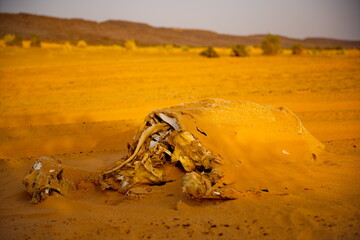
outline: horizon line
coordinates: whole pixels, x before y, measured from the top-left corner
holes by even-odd
[[[98,23],[104,23],[110,21],[119,21],[131,23],[147,25],[147,26],[155,28],[163,28],[175,30],[178,29],[178,30],[193,31],[202,31],[209,32],[221,35],[233,36],[238,37],[261,36],[265,36],[270,34],[284,38],[298,40],[317,39],[336,40],[354,42],[359,42],[360,40],[360,39],[355,40],[353,39],[345,39],[328,37],[318,36],[313,36],[301,38],[293,37],[289,37],[285,35],[273,33],[272,32],[266,33],[258,33],[246,35],[238,35],[234,34],[217,32],[213,30],[206,29],[186,28],[159,26],[155,26],[145,22],[139,22],[121,19],[110,19],[112,18],[102,21],[98,21],[84,18],[76,17],[62,17],[50,15],[25,12],[4,12],[0,10],[0,14],[21,15],[30,15],[34,16],[51,18],[69,20],[79,20]]]

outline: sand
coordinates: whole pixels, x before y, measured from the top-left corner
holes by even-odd
[[[359,239],[360,213],[359,193],[360,189],[359,173],[360,105],[360,52],[350,50],[344,55],[325,53],[316,55],[294,56],[286,55],[272,57],[254,56],[247,58],[233,58],[224,56],[227,50],[223,50],[221,59],[200,58],[195,50],[170,52],[157,49],[143,49],[133,52],[127,52],[111,47],[90,47],[86,49],[45,48],[38,49],[0,48],[0,137],[1,178],[0,199],[0,234],[2,239],[184,239],[190,237],[196,239]],[[244,100],[266,105],[285,106],[296,114],[310,133],[325,145],[325,151],[317,156],[314,162],[302,161],[301,153],[296,153],[295,162],[271,164],[268,152],[258,148],[249,154],[254,161],[247,167],[247,171],[239,174],[239,181],[243,187],[241,197],[236,200],[192,200],[180,191],[181,181],[176,181],[160,186],[137,187],[129,197],[110,191],[102,192],[85,183],[71,199],[56,195],[39,204],[29,204],[30,197],[25,191],[22,181],[37,158],[41,156],[49,156],[59,159],[68,166],[91,170],[101,169],[114,163],[127,154],[126,144],[131,140],[141,122],[150,111],[208,98],[216,98],[235,101]],[[232,147],[230,142],[223,141],[224,147],[219,143],[218,149],[236,155],[236,146]],[[183,172],[175,168],[171,174],[179,180]]]

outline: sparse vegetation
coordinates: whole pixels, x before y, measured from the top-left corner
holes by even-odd
[[[8,35],[5,35],[3,39],[4,41],[5,46],[15,46],[22,47],[23,45],[22,38],[19,36],[11,34],[6,34]]]
[[[334,46],[330,47],[325,47],[322,49],[327,50],[331,50],[336,51],[334,52],[338,55],[342,55],[345,54],[345,49],[341,46]]]
[[[340,55],[344,55],[345,53],[345,49],[341,46],[332,46],[322,47],[316,46],[314,47],[309,47],[308,50],[310,50],[313,55],[323,54],[332,55],[330,54]]]
[[[322,50],[320,47],[316,46],[314,47],[307,48],[311,51],[311,53],[314,55],[319,54]]]
[[[292,48],[292,55],[302,55],[303,53],[304,48],[302,44],[294,44]]]
[[[72,46],[70,42],[68,41],[66,41],[63,46],[63,49],[67,52],[72,50]]]
[[[137,47],[136,42],[133,40],[128,40],[124,42],[124,47],[128,50],[135,50]]]
[[[40,38],[36,35],[32,35],[30,41],[30,47],[41,47],[41,42]]]
[[[341,46],[328,46],[323,48],[325,50],[343,50],[345,49]]]
[[[244,57],[249,56],[249,54],[248,50],[247,50],[245,45],[241,44],[237,44],[232,47],[232,51],[231,56],[238,57]]]
[[[343,47],[339,47],[341,48],[337,49],[337,54],[340,55],[344,55],[345,53],[345,49]]]
[[[87,45],[86,41],[82,40],[79,40],[77,43],[77,47],[82,48],[86,48],[87,46]]]
[[[182,49],[182,51],[187,52],[189,51],[189,47],[187,46],[183,46]]]
[[[163,44],[162,47],[165,51],[170,51],[174,49],[174,45],[170,44]]]
[[[359,223],[358,195],[360,188],[356,179],[360,166],[360,95],[358,86],[360,82],[360,49],[346,49],[346,55],[336,55],[336,50],[322,50],[321,54],[312,56],[308,49],[300,56],[291,56],[291,48],[284,49],[281,56],[261,56],[261,48],[254,48],[249,57],[240,58],[230,57],[231,48],[215,48],[221,58],[206,58],[198,55],[207,47],[188,47],[187,53],[179,49],[166,55],[158,46],[139,46],[134,52],[110,45],[90,45],[85,49],[76,48],[77,41],[64,45],[66,40],[47,42],[42,36],[42,49],[26,48],[29,41],[24,41],[24,47],[0,47],[0,88],[1,130],[0,145],[1,161],[2,203],[2,235],[20,238],[39,238],[48,234],[60,239],[82,237],[110,238],[119,234],[149,238],[187,238],[192,234],[193,238],[233,238],[240,233],[254,237],[291,239],[296,235],[330,238],[356,238],[356,227]],[[223,178],[217,183],[223,187],[244,186],[243,199],[222,203],[208,200],[196,202],[181,196],[181,177],[186,170],[166,169],[172,175],[165,180],[177,180],[162,186],[138,186],[129,197],[114,191],[103,195],[92,182],[78,182],[79,194],[70,200],[53,192],[47,202],[37,206],[31,205],[20,182],[31,167],[32,156],[54,156],[65,163],[92,171],[129,155],[124,147],[131,140],[132,132],[150,110],[209,98],[252,101],[279,106],[284,105],[295,111],[309,131],[326,142],[326,152],[320,149],[313,156],[310,147],[303,153],[297,146],[298,142],[291,141],[281,145],[276,142],[266,145],[266,139],[293,138],[286,132],[271,137],[265,128],[257,136],[253,126],[263,123],[252,121],[254,115],[246,114],[248,102],[239,102],[245,113],[224,111],[222,118],[228,123],[238,116],[249,123],[242,130],[233,127],[237,122],[229,124],[225,130],[210,124],[197,103],[188,106],[188,111],[178,112],[178,118],[171,114],[169,119],[182,128],[180,120],[189,125],[197,138],[192,145],[204,140],[204,146],[221,150],[225,155],[215,157],[221,161],[229,150],[233,155],[233,163],[254,171],[241,175],[246,179],[233,183]],[[282,123],[287,108],[274,108],[275,115],[255,109],[255,117],[260,114]],[[261,166],[274,176],[285,175],[281,182],[266,183]],[[156,215],[145,218],[143,222],[139,221],[146,212],[158,211]],[[155,141],[160,136],[155,133],[151,136],[156,144],[154,152],[163,146]],[[163,127],[158,134],[173,140],[173,135],[162,135],[168,129]],[[246,143],[251,142],[250,150],[237,149]],[[201,115],[193,126],[192,112]],[[206,107],[218,114],[220,110],[210,105]],[[273,158],[279,158],[280,164],[272,164]],[[294,125],[300,124],[296,118],[290,118]],[[254,142],[252,135],[265,141]],[[224,212],[231,212],[230,216],[224,220]],[[303,170],[312,177],[301,176]],[[278,221],[271,221],[271,216],[277,216]],[[296,167],[292,173],[293,163],[302,165]],[[290,221],[279,228],[284,219]],[[242,201],[246,201],[247,207],[240,206]],[[234,117],[226,120],[226,113]],[[66,170],[60,177],[68,177]],[[340,194],[346,201],[339,201]],[[214,104],[220,100],[208,100]],[[295,182],[297,176],[303,182]],[[74,49],[67,53],[64,48]],[[307,137],[308,131],[300,133]],[[233,134],[228,139],[225,134]],[[166,156],[170,163],[172,157]],[[119,210],[125,211],[117,216]],[[150,144],[151,138],[145,144]]]
[[[214,47],[209,47],[204,50],[205,51],[200,52],[200,55],[206,57],[211,58],[215,58],[219,57],[218,53],[212,48]]]
[[[268,34],[263,40],[261,44],[261,46],[264,55],[276,55],[280,53],[281,53],[281,41],[280,37],[274,35]]]

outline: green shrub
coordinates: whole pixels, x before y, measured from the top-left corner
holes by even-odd
[[[302,55],[304,48],[302,44],[294,44],[292,47],[292,55]]]
[[[21,47],[23,46],[22,39],[20,36],[12,35],[13,34],[9,34],[5,35],[3,39],[5,44],[5,46],[17,46]]]
[[[32,35],[30,41],[30,47],[41,47],[41,43],[40,38],[36,35]]]
[[[215,58],[219,57],[218,53],[211,47],[209,47],[204,50],[205,51],[200,52],[200,55],[206,57],[211,58]]]
[[[124,42],[124,47],[128,50],[135,50],[137,47],[136,42],[133,40],[128,40]]]
[[[249,56],[248,50],[247,50],[245,45],[241,44],[237,44],[232,47],[232,52],[231,56],[238,57],[244,57]]]
[[[264,55],[276,55],[280,53],[281,51],[281,41],[280,37],[274,35],[268,34],[263,40],[261,44],[261,46]]]
[[[82,48],[86,48],[87,46],[87,45],[86,41],[82,40],[79,40],[77,43],[77,47]]]

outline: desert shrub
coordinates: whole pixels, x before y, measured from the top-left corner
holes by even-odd
[[[30,41],[30,47],[41,47],[41,42],[40,38],[36,35],[32,35]]]
[[[345,53],[345,49],[341,46],[337,46],[336,48],[338,56],[339,55],[344,55]]]
[[[255,51],[256,53],[256,49],[259,49],[253,46],[247,46],[246,49],[246,51],[250,57]]]
[[[345,49],[341,46],[327,46],[322,48],[325,50],[341,50]]]
[[[281,41],[280,37],[274,35],[268,34],[262,41],[261,46],[264,55],[275,55],[281,52]]]
[[[182,51],[187,52],[189,51],[189,47],[185,46],[183,46],[182,49]]]
[[[64,42],[63,49],[67,52],[72,50],[72,46],[73,47],[69,41],[65,41],[67,42]]]
[[[174,45],[170,44],[163,44],[162,46],[164,50],[169,51],[173,50],[174,49]]]
[[[206,57],[211,58],[215,58],[219,57],[218,53],[211,47],[209,47],[204,50],[205,51],[200,52],[200,55]]]
[[[238,44],[231,47],[232,51],[231,56],[238,57],[242,57],[249,56],[249,54],[248,50],[245,45],[241,44]]]
[[[321,52],[322,50],[323,49],[317,46],[313,47],[310,47],[309,49],[313,55],[315,55]]]
[[[15,35],[9,34],[8,34],[4,36],[3,39],[3,40],[5,44],[5,46],[11,46],[15,37]]]
[[[345,50],[344,47],[340,46],[335,46],[334,49],[340,51],[344,51]]]
[[[82,48],[86,48],[87,46],[87,45],[86,41],[82,40],[79,40],[77,43],[77,47]]]
[[[322,48],[325,50],[330,50],[335,51],[335,54],[340,55],[346,54],[345,53],[345,49],[341,46],[329,46]]]
[[[124,47],[128,50],[135,50],[137,46],[135,41],[133,40],[128,40],[124,42]]]
[[[3,39],[4,41],[5,46],[17,46],[21,47],[23,46],[22,39],[20,36],[12,35],[13,34],[9,34],[5,35]]]
[[[292,55],[302,55],[304,48],[302,44],[294,44],[292,47]]]

